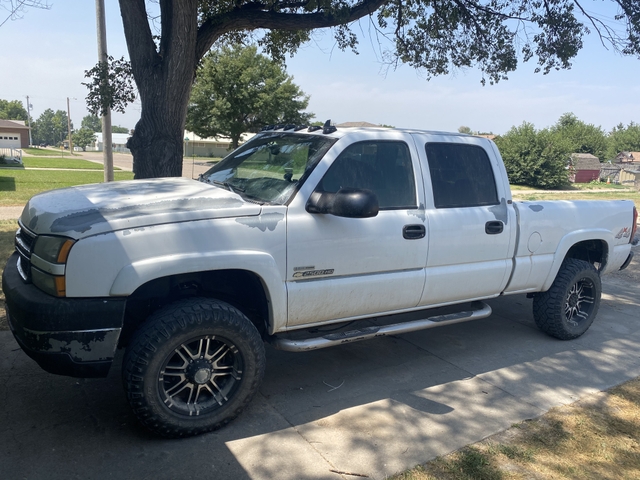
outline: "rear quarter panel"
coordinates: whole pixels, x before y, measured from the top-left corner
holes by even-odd
[[[624,236],[625,229],[631,228],[633,202],[624,200],[608,201],[566,201],[514,202],[518,213],[520,230],[516,251],[514,272],[506,293],[513,293],[523,291],[546,291],[551,285],[567,253],[572,246],[580,242],[590,240],[600,240],[606,243],[605,258],[600,272],[604,274],[619,269],[630,252],[629,236]]]

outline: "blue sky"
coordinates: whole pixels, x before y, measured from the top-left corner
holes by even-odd
[[[585,39],[585,46],[568,71],[554,71],[547,75],[534,74],[535,62],[523,63],[507,80],[495,85],[481,86],[481,72],[471,69],[426,81],[423,75],[407,66],[384,73],[376,49],[369,39],[362,37],[358,55],[334,48],[330,33],[320,32],[292,58],[287,60],[288,71],[302,90],[311,96],[309,110],[320,120],[331,119],[336,122],[363,121],[415,128],[454,131],[463,124],[477,131],[502,133],[524,121],[532,122],[539,128],[550,126],[565,112],[572,112],[585,122],[601,126],[607,131],[619,123],[640,122],[640,59],[621,56],[605,49],[593,34]],[[0,27],[0,99],[25,101],[28,94],[33,107],[32,115],[35,119],[47,108],[66,110],[66,98],[70,97],[71,117],[77,127],[87,113],[84,99],[88,90],[83,86],[84,72],[97,62],[95,1],[53,0],[51,10],[27,9],[22,19],[7,22]],[[109,54],[114,57],[128,57],[117,0],[105,0],[107,15],[107,38]],[[113,124],[133,128],[141,113],[138,103],[129,107],[125,114],[114,113]],[[592,10],[605,7],[609,2],[586,0]],[[357,32],[369,30],[366,22],[353,30]],[[0,24],[6,16],[0,9]],[[611,17],[615,11],[603,11]]]

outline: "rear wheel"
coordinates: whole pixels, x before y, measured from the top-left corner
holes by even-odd
[[[265,365],[264,345],[256,328],[241,312],[230,305],[213,299],[197,298],[179,301],[153,314],[134,336],[127,350],[123,367],[123,381],[129,402],[141,423],[154,432],[169,437],[189,436],[217,429],[234,419],[248,403],[258,389],[264,373]]]
[[[594,266],[588,262],[581,260],[569,258],[564,261],[557,276],[549,290],[535,295],[533,303],[533,311],[535,322],[540,329],[551,336],[564,340],[574,339],[584,334],[593,322],[598,312],[601,296],[601,281],[598,273]]]

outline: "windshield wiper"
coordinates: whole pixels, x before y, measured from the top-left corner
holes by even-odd
[[[213,180],[213,183],[217,185],[221,185],[225,187],[230,191],[234,193],[239,194],[239,192],[244,192],[244,189],[236,185],[231,184],[229,181],[223,181]]]

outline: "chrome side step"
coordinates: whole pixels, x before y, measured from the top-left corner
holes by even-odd
[[[293,352],[300,352],[324,348],[384,336],[401,334],[441,326],[486,318],[492,313],[491,307],[483,302],[474,302],[474,306],[478,305],[478,309],[464,311],[442,315],[438,315],[417,320],[381,326],[369,326],[353,330],[328,334],[323,336],[303,339],[293,339],[277,337],[270,342],[278,349]]]

